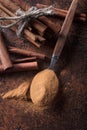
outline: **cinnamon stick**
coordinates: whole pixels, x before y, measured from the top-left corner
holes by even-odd
[[[65,18],[68,11],[66,10],[55,8],[53,7],[54,14],[63,18]],[[75,15],[76,20],[85,21],[87,20],[86,15],[85,13],[79,13],[81,14],[77,13],[76,12],[76,17]],[[48,5],[39,4],[39,3],[35,5],[39,8],[44,8],[48,6]]]
[[[35,35],[30,31],[26,29],[25,28],[24,33],[25,33],[27,37],[29,37],[34,41],[38,40],[37,39],[36,35]]]
[[[5,7],[1,4],[0,5],[0,9],[4,11],[4,12],[10,16],[14,17],[16,15],[10,11]]]
[[[39,48],[41,47],[41,44],[37,42],[36,42],[33,40],[32,39],[27,33],[27,30],[25,28],[24,32],[26,39],[34,45]]]
[[[45,43],[46,39],[45,38],[41,36],[36,34],[36,41],[40,41],[40,43]]]
[[[15,5],[20,6],[23,10],[27,11],[29,8],[30,7],[32,6],[29,4],[29,2],[22,0],[12,0],[13,3],[15,3]],[[21,4],[20,5],[20,3],[21,3]]]
[[[39,35],[33,33],[27,29],[24,30],[26,31],[24,31],[27,37],[30,37],[33,41],[37,42],[38,41],[41,43],[45,42],[47,40]]]
[[[34,56],[40,59],[44,60],[46,57],[46,55],[44,54],[39,53],[26,50],[14,47],[11,47],[11,45],[8,49],[10,53],[14,53],[26,56]]]
[[[4,73],[15,72],[25,71],[30,70],[37,70],[38,69],[38,65],[37,62],[26,62],[28,63],[24,63],[14,64],[12,68],[8,70],[4,70],[3,66],[1,64],[0,67],[0,73]]]
[[[4,20],[0,20],[0,23],[6,26],[7,25],[12,23],[14,21],[9,20],[11,21],[7,21],[5,22]],[[7,17],[10,16],[4,12],[4,11],[0,9],[0,17],[4,17],[2,16]],[[11,28],[15,33],[16,29],[16,26],[14,26],[12,27]]]
[[[35,57],[29,57],[25,58],[17,59],[13,60],[13,63],[18,63],[29,62],[36,61],[37,58]]]
[[[15,5],[14,3],[9,0],[0,0],[0,3],[4,6],[6,6],[4,7],[15,13],[15,11],[19,9],[19,6]]]
[[[47,25],[50,29],[56,33],[58,33],[60,31],[61,27],[59,23],[57,22],[56,24],[49,19],[45,16],[42,16],[38,18],[40,21]]]
[[[39,35],[40,33],[42,37],[43,36],[47,30],[47,26],[42,23],[39,21],[35,19],[36,20],[31,21],[31,27],[34,27],[39,33]]]
[[[0,33],[0,58],[1,62],[3,65],[4,70],[5,70],[12,67],[13,66],[11,60],[9,56],[9,54],[5,45],[3,36],[1,32]]]

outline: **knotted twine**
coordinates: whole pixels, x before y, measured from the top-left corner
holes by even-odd
[[[52,6],[46,7],[48,8],[38,9],[37,7],[33,6],[31,8],[26,11],[22,11],[21,9],[17,10],[16,13],[17,16],[13,17],[0,17],[0,20],[4,20],[5,21],[10,20],[14,20],[16,21],[12,23],[5,26],[5,25],[0,24],[0,31],[4,29],[8,29],[12,27],[12,26],[16,26],[17,24],[17,36],[22,36],[20,35],[24,32],[23,31],[27,26],[30,21],[38,18],[39,17],[44,15],[45,16],[54,14],[53,13]]]

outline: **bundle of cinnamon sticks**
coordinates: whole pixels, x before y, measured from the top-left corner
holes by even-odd
[[[27,50],[14,47],[10,46],[8,46],[7,48],[6,43],[4,39],[4,35],[3,32],[0,32],[0,59],[1,63],[0,68],[0,73],[15,72],[30,70],[35,70],[39,69],[38,63],[38,59],[41,60],[45,60],[46,56],[47,55],[43,54],[32,51]],[[20,58],[19,60],[19,58],[15,59],[12,59],[12,55],[10,54],[15,54],[23,56],[25,56],[24,58]]]
[[[48,37],[52,34],[53,35],[55,33],[59,32],[60,28],[61,27],[59,23],[57,23],[57,25],[49,19],[45,17],[46,18],[42,21],[45,21],[45,23],[40,20],[41,19],[37,20],[35,19],[29,23],[29,27],[26,27],[28,28],[24,30],[24,34],[26,39],[33,44],[38,47],[39,47],[44,44],[46,40],[46,36]],[[20,3],[20,7],[19,5],[16,4],[18,3],[14,4],[11,0],[6,1],[0,0],[0,11],[4,13],[0,13],[1,16],[6,16],[4,17],[8,16],[6,17],[10,16],[12,17],[16,16],[15,13],[18,9],[22,7]],[[13,27],[13,30],[16,31],[16,29],[17,28]],[[23,11],[26,11],[24,10],[26,9],[22,8]],[[12,21],[8,21],[11,23],[12,23]],[[50,33],[50,35],[48,35],[46,34]],[[30,8],[29,5],[28,8]],[[3,23],[6,24],[8,23]]]
[[[45,43],[46,43],[46,40],[50,39],[52,37],[56,34],[58,35],[58,31],[59,32],[61,27],[58,21],[57,23],[54,22],[49,18],[45,16],[42,16],[37,19],[35,19],[29,23],[29,25],[24,31],[24,35],[27,40],[36,46],[39,47]],[[21,9],[24,11],[28,10],[30,7],[29,3],[26,2],[21,0],[5,0],[7,1],[0,0],[0,12],[4,12],[2,13],[0,13],[1,17],[2,15],[5,16],[12,16],[10,17],[16,16],[15,12],[20,8]],[[54,16],[58,16],[58,18],[61,17],[61,18],[65,18],[67,13],[67,10],[60,9],[56,8],[53,7]],[[81,14],[77,13],[75,19],[76,20],[85,22],[86,20],[86,14]],[[36,7],[39,8],[43,8],[47,7],[47,5],[37,4],[36,3]],[[13,30],[16,31],[16,29],[17,28],[13,27]],[[13,21],[9,21],[10,23]],[[7,23],[8,22],[4,23],[7,24]]]
[[[37,59],[45,60],[46,55],[40,53],[28,51],[19,48],[8,46],[10,47],[6,47],[6,45],[3,37],[3,33],[1,31],[0,34],[0,60],[2,64],[1,66],[0,64],[0,72],[11,72],[18,71],[33,70],[37,70],[38,68],[38,64]],[[27,40],[34,45],[39,48],[48,40],[52,38],[57,35],[58,37],[58,34],[61,28],[61,26],[59,22],[53,22],[50,17],[44,16],[42,16],[37,19],[35,19],[31,21],[30,22],[26,29],[24,29],[24,35]],[[16,16],[15,12],[19,9],[21,9],[24,11],[28,10],[30,8],[30,4],[25,1],[21,0],[0,0],[0,17],[12,17]],[[54,19],[55,21],[55,17],[60,18],[65,18],[67,13],[67,10],[60,9],[58,8],[54,8],[53,6],[53,16],[55,16]],[[83,22],[87,21],[87,19],[86,14],[82,13],[81,14],[77,13],[76,12],[75,19],[73,20]],[[16,53],[14,54],[25,56],[25,58],[18,59],[12,60],[11,57],[10,53]],[[45,8],[49,6],[41,4],[36,4],[36,7],[39,9]],[[12,20],[8,21],[0,21],[2,24],[7,25],[12,23],[14,21]],[[14,26],[11,28],[15,33],[16,31],[16,26]]]
[[[22,49],[10,46],[7,47],[6,45],[7,45],[4,40],[4,36],[3,32],[0,32],[0,59],[1,63],[0,68],[0,73],[7,72],[5,73],[10,72],[30,70],[37,70],[39,68],[38,63],[38,59],[41,60],[45,60],[46,56],[47,55],[35,52]],[[26,29],[24,31],[25,38],[27,39],[36,46],[39,47],[41,46],[39,45],[42,44],[45,40],[45,38],[43,36],[39,35],[39,33],[43,34],[44,34],[44,33],[47,28],[47,26],[40,22],[41,21],[35,20],[33,23],[33,27],[38,30],[38,34],[32,33],[31,29],[33,28],[29,27]],[[15,15],[15,13],[18,8],[19,10],[19,6],[15,5],[11,0],[5,1],[0,0],[0,17],[16,16]],[[22,58],[18,59],[18,58],[13,60],[12,58],[12,54],[14,54],[14,53],[18,55],[20,55],[25,58]],[[12,22],[14,21],[5,21],[7,22],[1,21],[2,24],[7,25],[11,23]],[[12,30],[16,32],[16,28],[15,26],[11,28]],[[40,44],[39,43],[37,42],[40,42]]]

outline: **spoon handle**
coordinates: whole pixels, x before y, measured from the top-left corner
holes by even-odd
[[[54,69],[54,67],[57,62],[62,51],[65,44],[66,39],[68,35],[71,25],[73,21],[76,10],[78,3],[79,0],[73,0],[71,4],[65,19],[60,31],[59,36],[54,49],[51,60],[49,68],[52,69]]]

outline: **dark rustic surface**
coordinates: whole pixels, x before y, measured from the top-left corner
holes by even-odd
[[[78,23],[74,23],[70,32],[67,42],[57,66],[58,74],[60,81],[61,85],[60,86],[60,96],[59,96],[56,104],[52,107],[47,109],[45,108],[37,108],[37,107],[33,105],[31,101],[27,102],[28,101],[10,100],[2,100],[0,97],[0,130],[71,130],[87,130],[87,79],[86,81],[87,75],[87,24]],[[24,81],[32,78],[37,72],[35,71],[23,72],[11,74],[4,74],[0,75],[0,93],[5,92],[12,89],[17,87],[20,83]],[[22,48],[26,48],[36,50],[39,52],[40,50],[25,41],[17,39],[15,35],[14,36],[12,32],[6,31],[3,33],[9,38],[7,38],[10,43],[8,41],[8,44],[14,45]],[[33,5],[38,2],[46,4],[56,4],[56,6],[63,8],[68,8],[70,4],[71,0],[54,0],[56,1],[50,0],[27,0],[25,1],[29,1],[31,5]],[[50,56],[52,52],[52,49],[44,46],[41,50],[43,52]],[[45,64],[43,63],[42,67],[43,68],[45,68]]]

